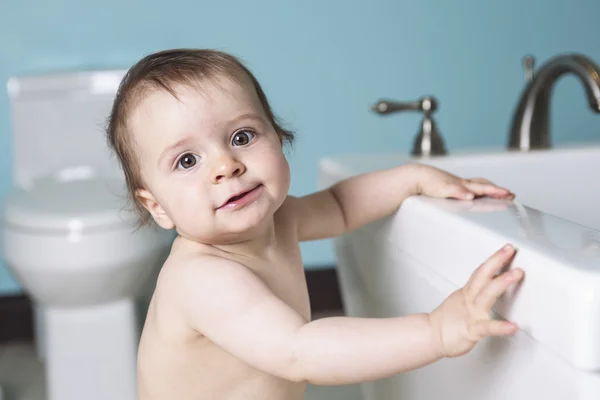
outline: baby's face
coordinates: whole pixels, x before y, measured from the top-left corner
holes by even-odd
[[[176,92],[179,99],[162,90],[153,91],[142,101],[129,120],[130,132],[134,135],[135,147],[141,166],[141,172],[146,188],[138,191],[137,196],[160,226],[166,229],[175,228],[180,235],[204,243],[221,244],[248,239],[270,219],[283,202],[288,193],[290,182],[289,166],[282,150],[282,142],[267,118],[250,81],[242,86],[228,79],[220,79],[216,83],[202,82],[202,89],[179,87]]]

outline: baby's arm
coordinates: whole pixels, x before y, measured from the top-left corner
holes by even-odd
[[[355,229],[391,214],[396,211],[407,197],[420,194],[436,197],[451,197],[459,199],[471,199],[475,196],[484,195],[509,199],[515,196],[511,192],[481,178],[473,179],[462,179],[439,169],[423,164],[412,163],[389,169],[358,175],[342,181],[325,190],[303,197],[290,197],[288,211],[294,215],[298,225],[299,240],[314,240],[337,236]]]
[[[522,276],[518,273],[496,275],[510,260],[512,253],[499,252],[477,269],[467,286],[454,294],[431,314],[417,314],[404,317],[380,319],[337,317],[308,322],[284,302],[277,298],[261,280],[246,267],[228,260],[209,258],[182,266],[171,290],[179,295],[179,301],[191,326],[232,354],[259,369],[291,381],[305,381],[317,384],[347,384],[378,379],[424,366],[446,356],[454,356],[466,353],[482,336],[514,334],[515,326],[505,321],[489,321],[489,312],[494,300]]]
[[[274,295],[264,283],[246,267],[232,261],[215,258],[204,258],[179,268],[179,276],[172,280],[171,292],[178,294],[178,301],[184,309],[186,318],[193,328],[235,356],[258,369],[291,381],[305,381],[317,384],[344,384],[376,379],[428,364],[441,357],[440,339],[434,335],[431,323],[427,314],[385,319],[368,319],[340,317],[320,319],[313,322],[308,322],[289,306]]]
[[[419,165],[407,164],[392,169],[377,171],[352,177],[342,181],[327,189],[302,197],[290,197],[290,205],[289,209],[295,216],[298,223],[298,230],[299,240],[314,240],[337,236],[360,227],[394,212],[406,198],[417,193]]]

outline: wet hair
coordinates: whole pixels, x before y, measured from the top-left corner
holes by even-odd
[[[204,82],[214,83],[220,78],[226,78],[242,84],[249,78],[263,107],[265,114],[282,141],[291,144],[294,139],[294,133],[283,128],[271,109],[266,96],[257,80],[238,58],[221,51],[210,49],[172,49],[147,55],[129,69],[120,84],[107,123],[106,132],[109,145],[116,155],[125,176],[128,200],[139,217],[138,228],[151,222],[151,216],[135,196],[136,191],[145,187],[141,175],[139,159],[136,155],[133,136],[128,129],[128,121],[131,114],[149,91],[164,90],[177,98],[175,87],[182,86],[197,87]]]

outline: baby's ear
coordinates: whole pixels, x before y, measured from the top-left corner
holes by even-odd
[[[146,208],[153,218],[158,225],[167,230],[174,228],[174,224],[164,210],[149,191],[144,189],[139,189],[135,191],[136,199]]]

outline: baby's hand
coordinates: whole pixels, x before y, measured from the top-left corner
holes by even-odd
[[[512,199],[516,196],[507,189],[499,187],[488,180],[483,178],[464,179],[437,168],[423,164],[419,164],[419,177],[417,187],[417,193],[433,197],[444,198],[454,198],[462,200],[470,200],[479,196],[487,196],[495,198]]]
[[[436,309],[430,315],[430,319],[438,338],[442,357],[457,357],[465,354],[473,348],[479,340],[487,336],[495,336],[512,335],[519,329],[515,324],[507,321],[491,320],[490,315],[491,307],[500,296],[512,285],[520,281],[523,276],[523,271],[519,269],[514,269],[496,276],[513,258],[515,251],[511,246],[505,246],[476,269],[465,286],[453,293]]]

